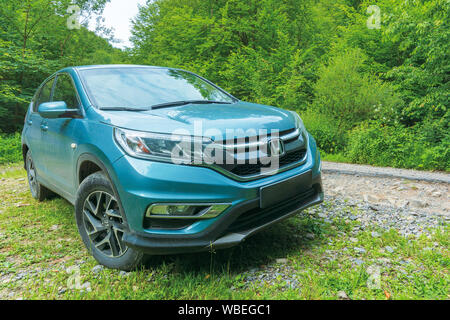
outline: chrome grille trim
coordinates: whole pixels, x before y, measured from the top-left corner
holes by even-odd
[[[242,182],[250,181],[259,179],[275,175],[279,173],[293,169],[302,165],[307,161],[309,153],[309,143],[308,134],[302,134],[299,129],[293,132],[293,133],[283,136],[287,141],[293,140],[296,136],[297,140],[300,136],[301,133],[305,142],[304,148],[306,149],[305,155],[302,159],[298,161],[269,172],[254,174],[255,175],[241,176],[237,175],[216,164],[203,164],[197,165],[206,168],[212,169],[234,180]],[[299,134],[295,136],[294,133],[297,133],[298,130]]]
[[[248,143],[233,144],[223,143],[217,142],[216,144],[220,145],[224,150],[234,150],[236,149],[241,150],[250,149],[255,150],[262,146],[266,145],[270,139],[270,137],[266,137],[266,138],[260,141],[256,141]],[[295,131],[279,137],[281,140],[286,141],[297,139],[300,135],[301,133],[300,129],[296,129]],[[256,139],[259,137],[251,137],[248,139],[253,140],[251,139]]]
[[[300,129],[296,129],[295,131],[288,134],[284,135],[280,137],[281,140],[286,141],[297,139],[300,135],[301,134],[301,130]]]

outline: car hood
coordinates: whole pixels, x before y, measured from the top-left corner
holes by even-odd
[[[107,111],[97,110],[103,123],[122,128],[133,130],[168,134],[185,132],[186,134],[209,137],[215,140],[231,138],[231,131],[234,138],[240,138],[252,135],[249,130],[253,130],[257,133],[262,129],[269,131],[276,130],[283,131],[295,128],[295,118],[291,112],[274,107],[239,101],[233,104],[192,104],[140,112],[126,111]]]

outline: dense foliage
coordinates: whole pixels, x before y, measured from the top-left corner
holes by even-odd
[[[19,162],[22,158],[21,138],[19,132],[11,135],[0,135],[0,164],[10,163],[14,163]]]
[[[118,60],[123,53],[119,50],[114,50],[107,39],[99,36],[83,27],[79,29],[71,29],[67,28],[67,22],[71,15],[67,10],[72,3],[71,0],[54,1],[50,0],[10,0],[1,2],[0,9],[0,132],[13,132],[21,129],[26,108],[39,84],[57,70],[66,66],[101,62],[108,63]],[[107,0],[79,0],[74,2],[81,8],[84,19],[88,18],[90,14],[101,13]],[[108,30],[103,30],[105,35],[108,35]]]
[[[128,62],[186,68],[203,75],[241,99],[299,111],[309,129],[317,139],[320,147],[326,154],[354,162],[397,167],[450,170],[449,85],[450,2],[446,0],[382,0],[375,3],[366,0],[152,0],[142,7],[133,22],[133,48],[123,51],[113,49],[107,41],[84,28],[72,31],[65,28],[67,16],[65,9],[70,1],[31,0],[25,1],[14,0],[0,6],[0,131],[11,132],[20,128],[26,104],[36,87],[43,78],[62,66],[79,64]],[[101,12],[106,0],[76,0],[87,15]],[[42,15],[44,6],[50,6],[56,14]]]
[[[377,25],[376,9],[368,9],[372,2],[355,0],[209,0],[158,0],[147,2],[134,22],[134,48],[131,52],[133,61],[141,63],[174,66],[193,70],[210,78],[241,99],[297,110],[301,113],[308,128],[317,139],[320,148],[328,154],[341,154],[343,158],[355,162],[411,168],[450,170],[449,143],[449,46],[450,1],[444,0],[384,0],[375,2],[379,9],[379,28],[371,28]]]

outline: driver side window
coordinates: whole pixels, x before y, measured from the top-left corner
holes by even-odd
[[[68,109],[79,109],[80,105],[71,77],[67,74],[59,74],[56,81],[56,85],[54,91],[52,101],[62,101],[66,102]]]

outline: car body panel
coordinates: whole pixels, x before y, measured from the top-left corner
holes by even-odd
[[[219,140],[225,140],[225,138],[242,138],[248,136],[247,129],[254,129],[257,134],[259,130],[265,130],[269,133],[272,129],[281,131],[293,129],[294,118],[291,112],[272,107],[239,101],[239,102],[229,105],[217,104],[210,104],[206,105],[198,104],[192,104],[181,106],[148,111],[131,113],[126,111],[100,111],[105,123],[118,127],[140,131],[154,132],[159,133],[170,133],[179,130],[183,130],[192,135],[197,136],[199,132],[206,136],[213,137]],[[226,130],[232,130],[233,135],[228,137],[226,135]]]
[[[46,179],[53,182],[55,187],[62,190],[67,193],[74,193],[74,191],[77,187],[72,175],[75,159],[71,145],[77,139],[75,139],[77,123],[80,119],[46,119],[46,123],[47,129],[41,133],[41,148],[45,155],[44,157],[47,168],[45,175]]]
[[[308,161],[301,166],[281,173],[253,181],[239,182],[231,179],[211,169],[202,167],[177,165],[169,163],[152,162],[127,156],[122,157],[113,164],[113,170],[117,176],[118,180],[116,185],[121,199],[127,199],[123,203],[128,222],[133,230],[140,232],[149,233],[194,234],[205,229],[214,222],[217,218],[204,221],[200,221],[189,227],[181,230],[145,230],[142,225],[144,213],[149,205],[153,203],[168,203],[172,202],[189,203],[230,203],[234,206],[246,201],[258,199],[260,188],[281,181],[292,176],[312,170],[313,179],[320,175],[320,158],[311,156],[318,153],[314,139],[310,137]]]

